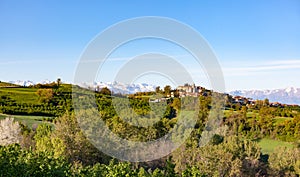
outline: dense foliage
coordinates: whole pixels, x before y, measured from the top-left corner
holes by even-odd
[[[74,113],[71,98],[71,87],[60,83],[53,83],[53,85],[41,85],[31,88],[24,88],[28,90],[33,89],[37,100],[37,103],[25,103],[8,94],[1,92],[0,109],[3,113],[12,114],[51,115],[54,125],[43,123],[36,128],[31,128],[21,124],[13,124],[12,119],[2,120],[0,125],[10,125],[9,129],[0,129],[9,138],[14,140],[0,146],[0,176],[135,176],[139,177],[158,176],[273,176],[300,176],[300,106],[272,106],[267,100],[257,101],[253,104],[232,102],[233,98],[229,95],[215,93],[225,99],[224,115],[212,111],[213,104],[212,95],[215,94],[210,91],[206,94],[198,97],[167,97],[172,91],[169,87],[165,87],[163,91],[158,88],[156,92],[165,96],[158,102],[150,102],[151,99],[158,100],[158,96],[153,92],[125,96],[121,95],[114,95],[106,88],[98,92],[89,91],[96,100],[97,110],[102,119],[112,132],[123,138],[135,141],[144,141],[154,140],[163,136],[173,129],[181,129],[177,125],[180,114],[188,114],[195,106],[197,111],[196,124],[188,139],[174,152],[163,158],[148,162],[131,163],[117,160],[99,151],[88,139],[78,124],[78,119]],[[279,147],[267,154],[263,153],[258,143],[263,138],[290,142],[291,147]],[[210,121],[209,115],[220,118],[220,125],[214,132],[206,145],[202,146],[201,142],[206,136],[205,131]],[[130,124],[126,120],[143,124],[144,119],[152,119],[156,121],[153,126],[145,127]],[[127,108],[123,99],[127,99],[132,109]],[[117,109],[113,104],[117,100]],[[136,116],[143,116],[142,121]],[[156,149],[149,149],[154,154]]]

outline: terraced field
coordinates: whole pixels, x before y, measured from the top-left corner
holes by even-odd
[[[14,120],[19,122],[32,128],[33,127],[34,127],[42,123],[52,124],[49,122],[43,121],[46,119],[50,119],[48,118],[52,119],[50,117],[38,116],[33,116],[17,115],[12,115],[0,114],[0,120],[5,118],[8,117],[14,118]]]
[[[38,94],[37,96],[36,91],[39,89],[33,88],[26,88],[18,87],[20,88],[6,87],[0,87],[0,97],[3,96],[9,97],[11,99],[17,102],[17,103],[24,104],[22,103],[31,104],[36,104],[38,101]]]

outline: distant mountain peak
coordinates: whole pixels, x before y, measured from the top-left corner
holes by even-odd
[[[288,93],[293,93],[291,92],[296,93],[298,92],[298,89],[293,87],[288,87],[284,90]]]
[[[155,85],[151,85],[144,83],[137,83],[127,84],[115,81],[113,82],[95,82],[91,84],[92,83],[84,83],[80,84],[80,86],[88,88],[92,88],[96,90],[99,89],[106,87],[115,93],[127,94],[131,94],[139,92],[145,92],[154,91],[156,87]]]
[[[19,80],[15,81],[9,81],[9,83],[22,86],[26,86],[26,87],[36,84],[32,81],[28,80],[26,81]]]
[[[240,96],[249,97],[255,99],[262,100],[266,98],[267,98],[272,102],[279,102],[287,104],[296,104],[300,105],[300,88],[290,87],[288,87],[283,89],[265,90],[238,90],[230,92],[228,93],[236,96]]]

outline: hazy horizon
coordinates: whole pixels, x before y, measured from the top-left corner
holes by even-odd
[[[176,89],[178,86],[182,86],[185,84],[193,85],[192,84],[194,83],[185,83],[180,85],[176,85],[176,86],[168,84],[166,85],[157,85],[145,82],[144,82],[124,83],[116,81],[106,81],[108,82],[98,81],[96,79],[95,83],[112,84],[114,83],[112,82],[117,82],[121,84],[128,85],[133,85],[146,84],[150,86],[159,86],[162,90],[163,88],[163,87],[168,85],[171,86],[172,89]],[[261,91],[265,91],[269,90],[272,91],[277,90],[281,90],[292,89],[292,88],[296,89],[300,89],[299,87],[289,86],[285,87],[273,88],[269,88],[255,89],[257,88],[244,89],[226,90],[225,89],[225,93],[227,93],[237,91],[254,91],[252,90]],[[57,80],[51,80],[47,79],[36,81],[28,79],[26,80],[0,80],[2,82],[12,83],[15,84],[23,82],[31,82],[34,84],[43,84],[48,83],[57,82]],[[65,84],[74,84],[74,82],[70,81],[66,81],[62,80],[61,82]],[[207,89],[212,89],[212,88],[204,86],[205,85],[194,84],[197,86],[205,87]],[[83,83],[86,84],[88,83]]]

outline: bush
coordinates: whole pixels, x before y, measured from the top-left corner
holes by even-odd
[[[14,122],[14,119],[12,118],[7,118],[0,121],[0,145],[6,145],[10,144],[19,143],[21,138],[20,132],[21,134],[21,128],[18,122]]]

